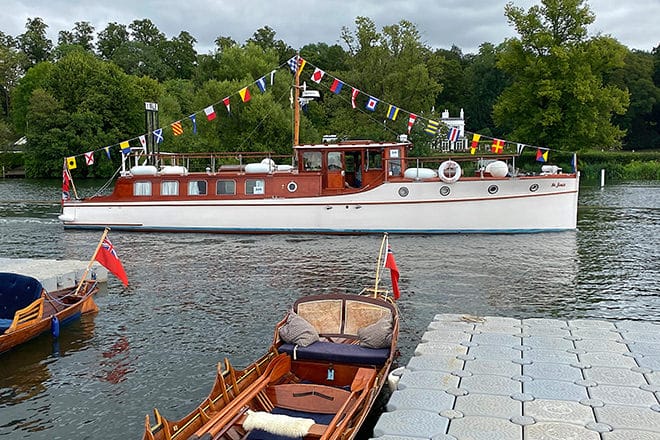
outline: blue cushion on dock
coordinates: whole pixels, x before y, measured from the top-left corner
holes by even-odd
[[[6,273],[0,272],[0,319],[6,319],[13,320],[16,311],[28,306],[40,297],[42,290],[42,285],[38,280],[32,277],[11,273]]]
[[[363,347],[358,345],[319,341],[305,347],[298,346],[296,350],[296,358],[303,360],[324,360],[339,363],[347,363],[369,365],[384,365],[389,356],[389,348],[385,348],[375,349]],[[287,353],[293,358],[294,344],[282,344],[279,351]]]

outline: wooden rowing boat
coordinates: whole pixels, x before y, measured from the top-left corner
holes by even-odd
[[[52,292],[46,291],[38,280],[32,277],[11,273],[0,273],[0,353],[5,352],[42,334],[49,331],[55,335],[59,333],[59,326],[78,318],[85,313],[99,311],[92,296],[98,291],[97,281],[93,280],[83,281],[81,285]]]
[[[375,286],[358,294],[332,294],[307,296],[297,300],[290,311],[276,326],[272,344],[267,352],[243,370],[236,370],[227,359],[219,365],[214,385],[208,397],[196,408],[180,420],[168,420],[154,409],[155,424],[146,416],[143,440],[221,439],[225,440],[306,438],[333,439],[354,439],[380,392],[395,357],[399,325],[398,309],[388,291],[379,290],[377,281]]]

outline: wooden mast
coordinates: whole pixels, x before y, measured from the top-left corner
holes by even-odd
[[[299,137],[300,115],[299,99],[300,93],[299,89],[300,89],[299,77],[300,71],[300,57],[298,53],[296,56],[296,66],[294,75],[295,79],[294,86],[294,99],[293,103],[294,111],[294,134],[293,145],[298,147],[299,143]]]

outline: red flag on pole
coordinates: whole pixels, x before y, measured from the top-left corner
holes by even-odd
[[[127,275],[120,260],[119,259],[115,250],[110,240],[106,236],[96,256],[96,260],[105,267],[119,279],[121,280],[124,286],[128,286],[128,280]]]
[[[399,276],[399,271],[395,261],[393,253],[388,241],[387,246],[387,253],[385,261],[384,267],[390,269],[393,294],[394,299],[396,300],[400,297],[400,293],[398,284]]]
[[[65,165],[63,168],[63,173],[62,192],[62,196],[61,200],[62,204],[66,201],[70,200],[70,184],[71,178],[68,170]]]

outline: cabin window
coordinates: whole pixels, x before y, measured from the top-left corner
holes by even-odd
[[[265,191],[264,179],[246,179],[245,188],[245,194],[264,195]]]
[[[179,182],[177,181],[163,181],[161,184],[161,195],[166,196],[175,196],[179,194]]]
[[[322,162],[322,157],[321,152],[317,151],[312,151],[308,152],[304,152],[303,157],[304,171],[317,171],[321,170]]]
[[[342,169],[342,153],[340,152],[328,152],[327,157],[328,165],[328,169],[331,170],[338,170]]]
[[[151,196],[152,194],[152,186],[151,182],[145,181],[134,182],[134,186],[133,195],[136,196]]]
[[[199,180],[201,181],[190,181],[188,184],[188,194],[191,195],[206,195],[207,193],[207,182],[203,180]]]
[[[233,180],[218,180],[216,186],[216,195],[236,195],[236,182]]]
[[[382,169],[382,152],[380,151],[367,151],[367,159],[368,169]]]
[[[390,159],[389,162],[389,175],[392,176],[400,176],[401,174],[401,160],[399,159]]]

